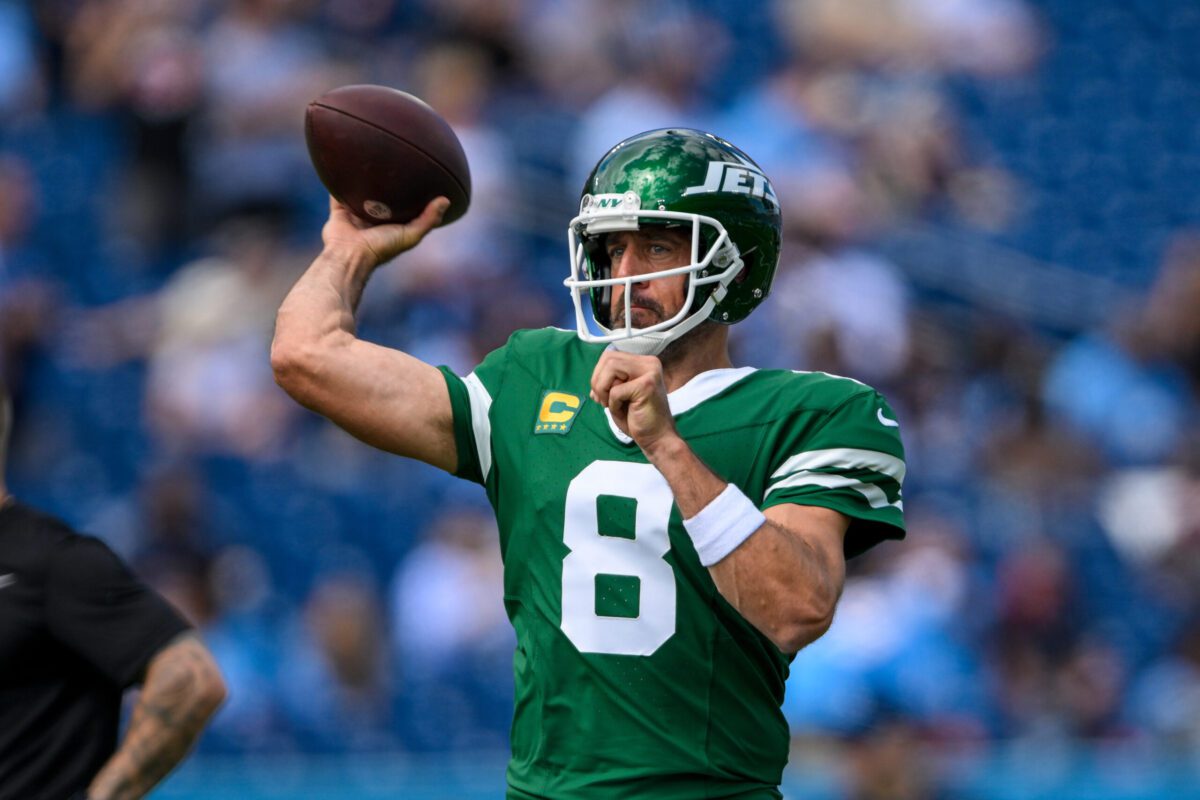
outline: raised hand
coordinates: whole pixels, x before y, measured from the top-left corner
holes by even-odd
[[[347,251],[359,258],[367,257],[373,266],[380,266],[403,252],[416,246],[426,234],[440,223],[450,204],[449,198],[440,196],[430,201],[420,215],[406,223],[371,225],[355,215],[344,205],[330,196],[330,215],[322,230],[322,238],[327,251]]]
[[[608,349],[602,355],[594,370],[591,382],[591,398],[608,408],[617,426],[634,440],[649,456],[652,449],[667,439],[678,438],[673,417],[670,411],[661,360],[654,356],[641,356]]]

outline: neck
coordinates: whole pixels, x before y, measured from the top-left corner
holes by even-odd
[[[728,352],[728,326],[705,322],[668,346],[659,357],[663,365],[664,379],[668,393],[678,389],[700,373],[715,369],[733,367]]]

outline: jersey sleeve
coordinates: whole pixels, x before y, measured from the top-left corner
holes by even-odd
[[[75,536],[58,545],[52,556],[47,575],[46,616],[49,629],[58,641],[81,656],[121,687],[128,687],[137,681],[154,655],[190,625],[162,597],[140,581],[104,543],[92,537]]]
[[[512,341],[511,337],[507,344],[490,353],[467,377],[460,377],[446,366],[439,367],[446,381],[451,401],[458,465],[454,474],[458,477],[485,485],[492,469],[492,435],[490,415],[492,403],[502,389],[508,371]]]
[[[895,416],[881,395],[872,390],[856,393],[829,412],[825,419],[812,426],[786,426],[780,433],[772,453],[771,469],[761,508],[789,503],[820,506],[839,511],[852,519],[845,540],[845,554],[848,559],[860,554],[886,539],[904,538],[902,483],[905,473],[904,453]]]

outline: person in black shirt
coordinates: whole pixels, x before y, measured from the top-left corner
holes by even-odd
[[[0,383],[0,800],[134,800],[142,797],[183,758],[225,696],[225,686],[214,659],[180,615],[164,599],[137,579],[102,541],[75,533],[64,523],[18,502],[5,489],[3,467],[12,407]],[[121,746],[116,747],[123,690],[140,682],[142,687]]]

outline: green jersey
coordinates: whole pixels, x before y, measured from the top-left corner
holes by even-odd
[[[512,757],[507,774],[510,798],[777,798],[790,740],[780,707],[791,656],[782,653],[725,601],[695,552],[667,482],[589,394],[591,375],[604,347],[579,341],[572,331],[519,331],[463,380],[444,368],[453,408],[460,476],[483,484],[498,519],[505,570],[505,607],[517,633]],[[718,476],[736,485],[762,509],[785,503],[824,506],[850,516],[845,555],[854,556],[886,538],[903,537],[901,490],[903,455],[895,417],[878,393],[857,381],[823,374],[742,368],[705,371],[668,396],[680,435]]]

